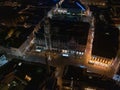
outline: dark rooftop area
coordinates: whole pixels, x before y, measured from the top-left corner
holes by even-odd
[[[23,27],[9,28],[5,27],[1,27],[0,30],[0,45],[2,45],[2,46],[10,48],[11,47],[19,48],[24,41],[26,40],[33,30],[33,27],[32,27],[28,29],[27,27],[27,29]]]
[[[25,63],[24,62],[21,66],[21,67],[18,68],[16,73],[16,77],[17,76],[22,79],[24,79],[26,75],[30,76],[31,77],[31,81],[29,82],[28,83],[28,84],[25,88],[24,90],[36,90],[40,87],[38,86],[42,84],[40,83],[44,83],[43,82],[47,76],[47,72],[45,71],[47,71],[45,67],[46,66],[40,65],[33,65]]]
[[[25,1],[22,0],[17,1],[23,5],[28,5],[41,6],[48,6],[46,7],[52,6],[56,4],[57,0],[23,0]]]
[[[113,4],[118,4],[119,5],[120,4],[120,0],[111,0],[109,1]]]
[[[71,21],[72,22],[70,22],[64,19],[63,20],[59,20],[51,19],[50,22],[51,32],[50,30],[51,34],[51,40],[54,41],[67,42],[65,43],[71,42],[69,41],[73,39],[78,43],[76,44],[86,45],[87,41],[88,34],[89,28],[90,24],[89,26],[89,23],[82,22],[78,21],[72,21],[73,20],[75,19],[71,19]],[[37,37],[42,39],[43,37],[44,39],[44,29],[42,26],[41,30],[39,30],[38,34],[36,34]]]
[[[4,24],[8,26],[10,26],[19,22],[21,22],[17,20],[21,19],[20,15],[18,14],[19,8],[15,8],[8,6],[0,6],[0,13],[1,11],[0,18],[0,24]],[[9,11],[9,12],[8,13],[8,11]]]
[[[74,80],[76,80],[82,77],[83,77],[83,73],[87,70],[82,68],[81,68],[77,66],[74,66],[70,65],[65,67],[63,75],[63,79],[71,80],[71,76],[73,79]]]
[[[0,68],[0,74],[1,72],[0,78],[2,82],[4,79],[5,77],[6,79],[7,73],[9,77],[9,73],[13,72],[16,77],[21,78],[18,80],[22,80],[23,82],[27,82],[27,85],[24,86],[24,90],[36,90],[40,89],[41,84],[48,78],[50,77],[48,74],[47,70],[47,66],[44,64],[31,62],[27,62],[19,59],[13,59],[13,60],[9,62]],[[51,74],[53,73],[55,69],[54,67],[50,67],[51,73]],[[30,81],[26,79],[25,80],[26,75],[32,79]],[[15,89],[9,89],[12,90],[17,90]],[[7,69],[9,70],[6,70]]]
[[[66,42],[69,42],[72,38],[79,44],[86,45],[88,34],[89,28],[89,24],[88,23],[80,22],[75,22],[63,21],[65,20],[61,21],[59,21],[55,20],[57,21],[53,20],[53,22],[51,19],[51,26],[52,40],[58,40]]]
[[[115,58],[115,57],[117,54],[118,49],[118,45],[119,41],[118,43],[119,30],[115,27],[110,25],[107,26],[103,24],[99,23],[96,25],[94,40],[93,43],[93,47],[92,54],[95,55],[96,55],[108,58]]]
[[[14,16],[15,15],[17,14],[17,10],[12,7],[8,6],[0,6],[0,13],[1,11],[0,17],[9,17],[9,14],[11,17],[13,14],[13,18]],[[9,12],[8,13],[8,11],[9,11]],[[11,14],[12,14],[12,15],[11,15]]]
[[[95,88],[95,90],[119,90],[120,87],[116,85],[114,81],[111,79],[101,75],[94,73],[90,72],[86,72],[86,69],[75,66],[68,65],[70,66],[66,66],[64,70],[63,77],[63,85],[66,86],[70,87],[71,86],[71,82],[73,79],[73,87],[78,89],[74,89],[76,90],[83,90],[87,87]]]
[[[18,12],[22,10],[19,10],[19,8],[15,9],[15,8],[5,6],[1,6],[0,8],[0,12],[3,12],[0,14],[0,18],[3,18],[0,21],[0,45],[6,47],[10,48],[11,47],[19,48],[21,45],[28,37],[32,32],[33,31],[36,24],[38,24],[38,23],[44,16],[44,10],[40,8],[30,7],[29,9],[25,10],[19,14]],[[25,23],[27,25],[29,25],[29,27],[25,27]]]
[[[81,7],[85,8],[83,4],[82,6],[82,3],[78,0],[64,0],[64,1],[61,6],[62,8],[66,8],[70,9],[70,8],[79,10],[83,10],[82,9]],[[81,5],[80,7],[77,3],[76,5],[76,2],[80,4]]]

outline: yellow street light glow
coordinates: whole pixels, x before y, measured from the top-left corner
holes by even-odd
[[[27,81],[31,81],[32,78],[30,76],[26,75],[25,78]]]
[[[108,64],[109,66],[111,63],[111,61],[109,61]]]

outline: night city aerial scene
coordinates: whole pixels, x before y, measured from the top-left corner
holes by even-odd
[[[120,90],[120,31],[120,0],[0,0],[0,90]]]

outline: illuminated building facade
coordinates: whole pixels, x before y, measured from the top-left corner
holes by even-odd
[[[62,2],[59,7],[54,8],[50,11],[48,13],[48,17],[51,18],[47,20],[49,20],[49,23],[46,24],[46,20],[44,23],[44,27],[40,27],[42,28],[36,33],[35,32],[36,38],[36,42],[35,40],[36,45],[37,45],[37,51],[41,51],[49,47],[49,49],[59,51],[61,52],[63,56],[75,55],[75,54],[79,55],[83,55],[86,48],[88,34],[89,28],[90,26],[88,22],[83,22],[82,18],[80,18],[84,15],[85,17],[85,12],[84,14],[85,9],[83,5],[78,2],[74,3],[68,2],[70,0],[65,0],[67,1]],[[40,50],[38,50],[38,49],[42,49]],[[67,7],[65,6],[68,5]],[[70,7],[69,5],[70,3]],[[46,32],[47,30],[47,34]]]
[[[105,6],[107,2],[107,0],[80,0],[83,4],[88,5],[101,6]]]
[[[36,43],[38,48],[38,46],[40,47],[42,51],[43,50],[47,48],[49,46],[50,49],[54,51],[54,50],[59,52],[59,51],[61,52],[63,56],[68,56],[72,54],[72,55],[74,54],[83,55],[86,47],[88,33],[89,27],[90,26],[89,23],[81,22],[76,21],[76,18],[74,18],[70,17],[66,18],[62,16],[58,17],[60,16],[56,16],[54,17],[50,20],[48,21],[51,23],[49,23],[50,28],[50,38],[48,38],[47,40],[46,35],[46,34],[44,30],[46,29],[42,28],[36,33]],[[50,43],[49,40],[51,38]],[[48,39],[48,42],[45,41],[47,41]]]

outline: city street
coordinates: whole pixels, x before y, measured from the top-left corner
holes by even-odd
[[[95,65],[91,65],[87,63],[85,64],[83,58],[79,59],[81,58],[74,59],[76,58],[70,57],[63,57],[60,55],[58,56],[57,54],[57,57],[53,59],[49,60],[48,59],[48,63],[51,67],[52,66],[56,67],[56,74],[55,74],[58,80],[57,82],[61,89],[62,90],[62,76],[64,68],[66,65],[70,65],[81,66],[86,65],[85,66],[88,70],[89,71],[103,75],[107,75],[107,76],[112,78],[112,77],[114,73],[114,71],[111,72],[111,69],[102,67]],[[24,59],[26,61],[32,62],[36,62],[46,64],[45,57],[45,52],[43,53],[29,53],[28,55],[28,52]]]

